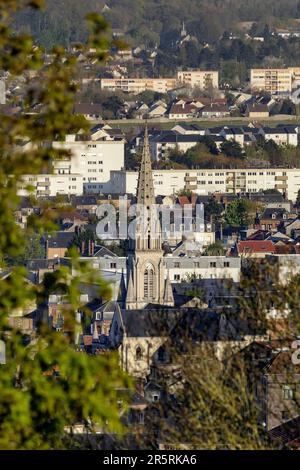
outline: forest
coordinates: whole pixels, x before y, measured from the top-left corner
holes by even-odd
[[[16,17],[15,25],[17,29],[28,28],[37,40],[48,46],[57,42],[67,43],[84,39],[87,33],[84,18],[87,12],[96,11],[103,14],[110,23],[113,28],[122,30],[136,43],[160,44],[168,41],[168,37],[172,37],[172,33],[180,29],[184,20],[188,31],[202,41],[214,42],[227,30],[236,30],[241,22],[253,22],[275,26],[285,26],[290,20],[300,18],[300,0],[294,0],[222,0],[187,0],[183,2],[179,0],[106,0],[45,0],[45,8],[43,12],[24,10]]]
[[[31,33],[36,41],[48,50],[55,44],[62,44],[67,47],[74,43],[85,41],[88,33],[85,18],[88,11],[95,11],[102,14],[107,20],[113,32],[118,31],[129,46],[139,46],[141,50],[140,55],[143,60],[143,65],[139,71],[139,75],[157,76],[172,75],[178,67],[189,68],[200,67],[204,69],[219,69],[222,83],[240,87],[248,77],[250,68],[258,66],[275,67],[294,65],[300,65],[300,38],[283,39],[273,34],[275,28],[289,27],[296,30],[300,30],[300,0],[212,0],[124,0],[46,0],[43,12],[26,9],[15,16],[14,27],[18,32],[23,31]],[[183,23],[190,40],[182,42],[181,32]],[[155,50],[157,54],[154,61],[150,59],[150,53]],[[264,42],[252,40],[256,36],[264,37]],[[246,40],[245,31],[251,36]],[[131,75],[136,74],[136,70],[132,70]]]

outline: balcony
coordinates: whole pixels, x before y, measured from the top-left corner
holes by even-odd
[[[197,176],[185,176],[185,182],[190,183],[188,182],[193,182],[197,181]]]
[[[275,176],[275,181],[287,181],[288,179],[288,177],[286,176]]]
[[[187,189],[185,190],[192,190],[190,191],[194,190],[197,190],[197,184],[186,184],[185,188]]]

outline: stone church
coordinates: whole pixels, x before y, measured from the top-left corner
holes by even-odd
[[[155,199],[150,149],[149,144],[148,131],[146,127],[144,139],[144,144],[141,163],[138,180],[137,195],[137,202],[138,206],[135,239],[131,241],[131,249],[128,256],[126,309],[143,309],[149,304],[154,304],[168,306],[174,306],[174,301],[171,284],[169,277],[166,273],[162,247],[162,230],[159,218],[155,210]],[[142,208],[147,211],[145,220],[142,216]],[[143,226],[139,220],[143,219]]]

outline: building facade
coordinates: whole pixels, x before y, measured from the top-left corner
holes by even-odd
[[[253,169],[248,168],[246,169],[204,169],[162,170],[153,170],[153,182],[155,195],[169,196],[181,190],[189,190],[194,192],[199,195],[208,195],[214,193],[227,193],[231,194],[254,193],[270,189],[276,189],[286,196],[286,198],[295,202],[300,188],[300,169],[281,168]],[[137,188],[138,176],[138,172],[122,170],[124,171],[112,171],[111,176],[110,193],[135,194]]]
[[[251,89],[253,92],[258,91],[265,91],[271,94],[291,93],[294,88],[296,88],[299,81],[299,68],[277,68],[271,69],[251,69],[250,75]]]
[[[125,141],[121,140],[80,140],[80,136],[76,135],[68,135],[65,142],[54,142],[53,147],[57,149],[61,149],[69,151],[70,155],[55,161],[54,164],[54,173],[62,178],[65,175],[79,174],[82,176],[83,192],[90,193],[98,193],[105,192],[106,187],[109,185],[111,171],[120,170],[124,167]]]

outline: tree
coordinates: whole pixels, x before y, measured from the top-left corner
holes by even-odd
[[[248,224],[249,220],[248,205],[248,201],[241,199],[237,199],[230,203],[227,208],[225,215],[225,220],[228,225],[233,228],[237,228],[244,227]]]
[[[221,152],[225,154],[226,156],[238,158],[242,158],[243,154],[243,151],[241,146],[238,142],[234,141],[226,141],[221,144]]]
[[[205,250],[203,254],[205,256],[223,256],[226,254],[226,250],[224,247],[224,246],[221,241],[220,242],[219,240],[214,243],[209,245]]]
[[[24,267],[16,266],[0,284],[0,340],[4,341],[6,349],[6,364],[0,365],[0,449],[48,449],[72,447],[74,443],[72,433],[66,434],[65,429],[80,423],[92,433],[97,425],[117,432],[122,429],[116,394],[116,388],[126,388],[130,385],[128,379],[119,369],[118,358],[114,355],[92,357],[75,351],[76,334],[80,326],[76,320],[77,310],[82,308],[78,287],[83,275],[87,282],[97,283],[100,298],[109,300],[111,291],[109,287],[95,272],[91,272],[77,260],[76,251],[71,253],[72,267],[63,267],[45,277],[42,284],[34,286],[27,281],[27,273]],[[14,14],[27,6],[37,9],[43,4],[41,0],[8,1],[0,0],[0,68],[14,78],[27,75],[29,71],[35,70],[36,76],[34,90],[29,79],[24,89],[24,111],[28,111],[35,102],[41,104],[42,110],[39,115],[25,113],[14,117],[1,113],[0,146],[1,171],[0,178],[0,221],[1,225],[0,248],[1,268],[6,268],[5,259],[28,255],[28,241],[34,232],[34,247],[41,233],[55,228],[48,211],[41,216],[32,218],[30,227],[22,231],[15,221],[14,214],[19,204],[17,193],[24,174],[40,174],[52,159],[64,156],[66,152],[43,146],[45,141],[63,140],[66,134],[88,129],[88,124],[83,117],[73,115],[74,98],[77,90],[75,83],[76,71],[76,59],[59,46],[53,49],[51,62],[45,66],[43,62],[43,52],[28,34],[13,32],[11,25]],[[9,316],[16,310],[20,311],[33,302],[39,305],[58,289],[66,295],[68,307],[62,310],[66,334],[54,333],[47,322],[41,322],[34,342],[28,342],[20,330],[9,327]],[[107,23],[97,14],[90,14],[87,19],[90,36],[82,50],[86,52],[92,48],[96,49],[98,59],[102,59],[111,46],[107,38]],[[30,140],[33,148],[27,150],[18,144]],[[84,314],[89,317],[90,313],[87,309]]]

